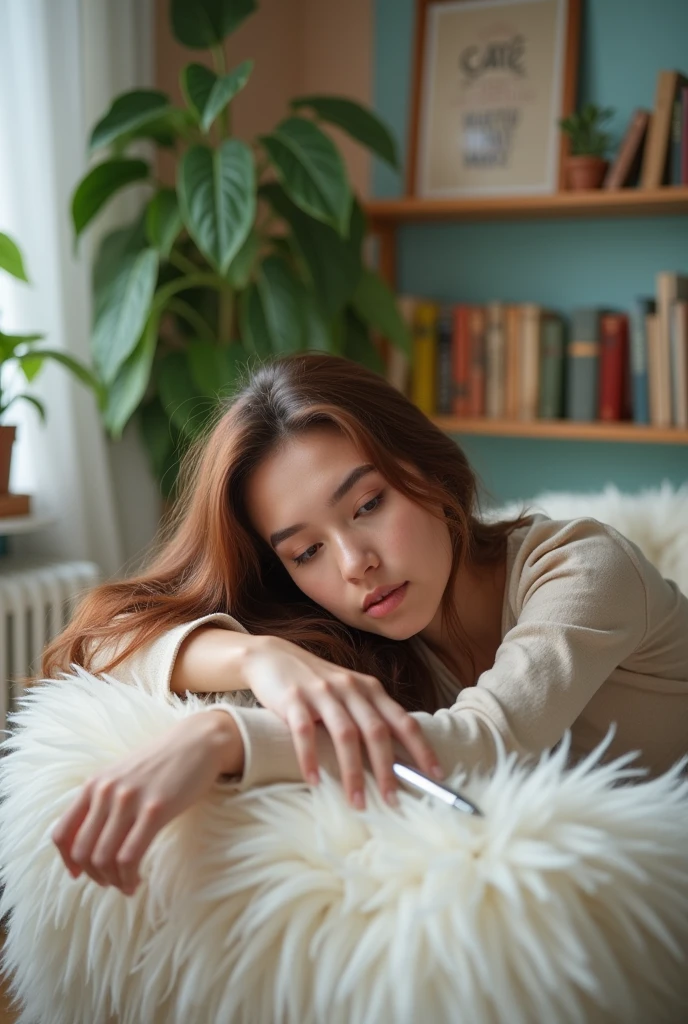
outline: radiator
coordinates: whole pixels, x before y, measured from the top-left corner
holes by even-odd
[[[88,561],[40,562],[6,556],[0,559],[0,739],[7,726],[7,714],[22,690],[21,680],[38,672],[43,648],[68,623],[78,599],[99,581],[100,573],[98,566]]]

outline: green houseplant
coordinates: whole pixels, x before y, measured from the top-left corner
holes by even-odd
[[[80,380],[95,391],[98,396],[102,398],[101,386],[91,371],[77,360],[63,352],[45,348],[39,345],[43,338],[42,334],[18,335],[5,334],[0,329],[0,496],[8,492],[12,448],[16,434],[16,427],[3,423],[6,413],[16,401],[26,401],[36,408],[41,419],[45,422],[45,410],[43,404],[34,396],[25,393],[7,394],[3,391],[3,384],[7,381],[5,372],[12,365],[20,370],[27,383],[34,380],[47,360],[62,364]],[[6,234],[0,232],[0,269],[17,279],[29,283],[21,253],[15,242]]]
[[[78,184],[72,198],[72,217],[77,238],[111,197],[128,184],[146,182],[152,191],[136,221],[105,236],[94,267],[95,317],[92,338],[93,358],[107,393],[103,422],[116,439],[135,412],[155,476],[165,497],[173,493],[180,458],[190,441],[207,425],[223,395],[231,392],[246,366],[274,354],[317,349],[340,354],[382,371],[384,367],[370,332],[376,330],[407,351],[410,337],[388,286],[362,262],[365,216],[350,187],[341,155],[325,129],[335,124],[392,166],[397,166],[395,143],[378,117],[353,101],[337,96],[302,96],[290,100],[290,114],[270,132],[248,143],[232,136],[232,102],[250,82],[253,61],[226,68],[223,42],[256,8],[255,0],[170,0],[171,32],[187,48],[210,51],[213,68],[193,61],[181,71],[184,106],[176,106],[160,91],[137,90],[118,96],[90,134],[90,152],[110,151]],[[142,138],[173,151],[177,178],[173,189],[159,182],[148,162],[128,155],[129,147]]]
[[[565,169],[568,188],[575,190],[597,188],[602,183],[608,164],[605,158],[609,147],[610,135],[602,128],[615,112],[612,108],[605,108],[589,103],[578,112],[559,120],[559,126],[570,139],[570,152],[565,159]]]

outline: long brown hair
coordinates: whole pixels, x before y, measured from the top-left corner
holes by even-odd
[[[391,695],[409,710],[437,710],[437,697],[414,643],[392,640],[344,624],[307,597],[297,587],[280,561],[251,525],[244,504],[245,482],[261,460],[290,438],[326,424],[340,430],[395,488],[447,524],[452,542],[452,568],[441,606],[450,637],[475,667],[468,641],[451,601],[456,574],[464,564],[491,565],[504,556],[507,535],[527,519],[487,523],[479,517],[478,481],[462,450],[399,391],[374,372],[341,357],[313,352],[276,358],[253,368],[220,416],[208,437],[187,454],[183,468],[181,494],[147,569],[134,577],[101,585],[86,596],[69,625],[44,653],[42,671],[48,677],[76,663],[88,669],[93,654],[102,646],[122,641],[117,657],[100,670],[112,672],[123,659],[174,626],[214,612],[230,613],[252,633],[283,637],[332,662],[378,677]]]

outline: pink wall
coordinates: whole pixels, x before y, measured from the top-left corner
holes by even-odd
[[[372,36],[372,0],[260,0],[259,9],[226,42],[226,57],[229,68],[250,57],[256,60],[252,76],[244,91],[233,103],[233,132],[246,141],[270,130],[289,113],[288,100],[299,95],[314,93],[339,94],[369,105],[371,93]],[[203,51],[191,51],[181,46],[172,38],[168,18],[169,0],[156,0],[156,78],[158,87],[180,100],[179,75],[184,65],[191,61],[201,62]],[[369,196],[370,161],[366,151],[335,128],[327,128],[342,150],[353,187],[363,199]],[[171,178],[171,161],[164,154],[160,161],[160,174],[168,182]]]

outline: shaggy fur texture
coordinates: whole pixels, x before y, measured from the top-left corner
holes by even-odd
[[[502,753],[493,775],[453,778],[486,812],[481,820],[403,792],[398,812],[383,804],[371,782],[364,814],[349,809],[338,783],[326,777],[319,788],[287,783],[233,797],[219,787],[162,831],[143,860],[143,885],[132,900],[85,879],[71,880],[50,840],[50,830],[85,781],[98,769],[154,738],[202,705],[198,697],[155,699],[141,689],[81,673],[36,686],[21,702],[0,768],[0,866],[5,889],[0,909],[10,915],[5,962],[22,1005],[21,1024],[308,1024],[611,1024],[679,1024],[688,1004],[688,779],[679,775],[684,762],[656,780],[643,779],[630,754],[607,766],[596,764],[607,743],[573,770],[565,767],[568,742],[527,769]]]

